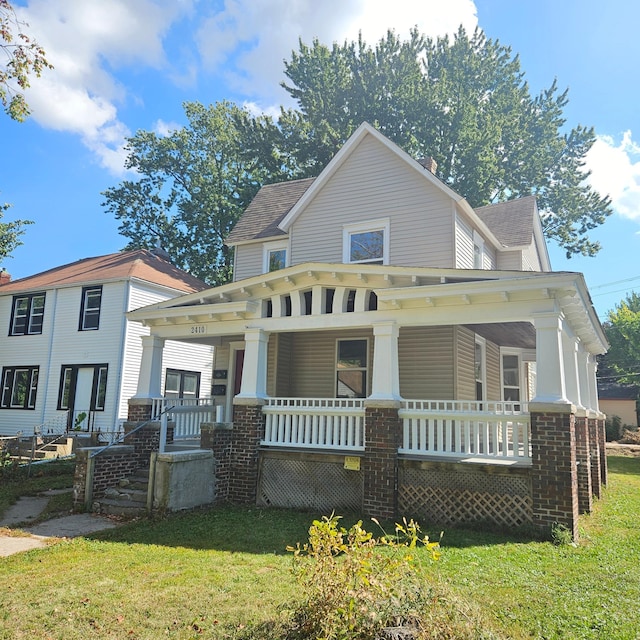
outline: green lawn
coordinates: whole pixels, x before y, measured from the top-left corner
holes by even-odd
[[[284,550],[286,545],[305,540],[308,526],[316,514],[225,507],[207,512],[186,514],[159,521],[140,521],[84,539],[63,541],[50,547],[0,560],[0,639],[171,638],[279,638],[272,621],[285,614],[281,605],[291,601],[299,591],[290,572],[291,558]],[[461,637],[630,640],[640,638],[640,458],[609,457],[610,478],[604,499],[596,503],[593,514],[580,518],[582,540],[578,546],[562,546],[505,535],[462,530],[444,530],[442,559],[427,569],[457,617],[472,616],[487,633]]]

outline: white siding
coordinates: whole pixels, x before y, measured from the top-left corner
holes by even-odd
[[[483,262],[483,269],[493,270],[497,268],[497,260],[496,253],[495,249],[491,246],[485,243],[484,247]]]
[[[500,252],[497,257],[497,268],[500,270],[515,270],[519,271],[523,270],[522,257],[521,251],[514,250],[513,251]]]
[[[455,266],[453,231],[454,227],[451,200],[436,187],[431,185],[416,172],[411,171],[404,162],[371,137],[365,137],[361,143],[294,222],[291,233],[291,265],[311,261],[340,263],[343,259],[343,224],[390,218],[390,264],[400,266],[427,266],[451,268]]]
[[[263,271],[263,242],[260,241],[255,243],[236,246],[234,257],[234,281],[238,281],[253,276],[260,275]]]
[[[455,219],[456,256],[456,268],[463,269],[472,269],[474,266],[474,255],[473,232],[471,227],[460,215],[456,214]]]
[[[541,264],[538,253],[535,247],[534,243],[531,243],[527,249],[522,253],[523,270],[528,271],[542,271]]]

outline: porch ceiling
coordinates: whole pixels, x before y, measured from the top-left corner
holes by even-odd
[[[465,326],[479,335],[499,346],[510,347],[535,350],[536,344],[536,332],[534,327],[531,323],[523,322],[515,322],[513,323],[479,324],[470,324]]]

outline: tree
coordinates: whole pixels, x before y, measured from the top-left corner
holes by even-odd
[[[29,108],[22,91],[30,86],[29,77],[32,74],[39,77],[44,69],[53,68],[46,58],[45,50],[30,36],[24,32],[23,28],[29,26],[18,19],[12,6],[8,0],[0,0],[0,49],[4,55],[4,61],[0,61],[0,101],[9,117],[18,121],[23,121],[30,113]]]
[[[601,362],[600,377],[602,378],[605,372],[609,382],[613,381],[625,384],[639,385],[640,381],[640,295],[632,292],[609,312],[607,320],[604,324],[605,333],[610,345],[609,350]]]
[[[470,37],[461,26],[454,38],[425,38],[414,29],[406,42],[390,31],[373,49],[360,39],[329,48],[315,39],[310,47],[300,41],[299,48],[285,64],[285,88],[298,103],[300,111],[283,113],[280,123],[298,137],[298,162],[310,173],[317,174],[363,121],[367,120],[414,157],[432,156],[438,162],[438,175],[475,207],[526,195],[537,195],[545,234],[563,247],[568,257],[574,254],[594,255],[601,246],[588,238],[588,231],[603,223],[612,212],[609,198],[602,197],[586,184],[585,156],[595,140],[594,129],[578,126],[565,132],[564,108],[568,102],[567,91],[560,92],[555,81],[537,96],[532,96],[516,55],[512,57],[511,49],[485,37],[479,28]]]
[[[19,246],[23,244],[20,238],[25,232],[25,226],[34,222],[28,220],[17,220],[10,222],[1,222],[4,216],[3,212],[9,209],[11,205],[7,204],[0,204],[0,261],[7,257]]]
[[[136,177],[104,192],[103,206],[121,222],[119,232],[129,240],[126,249],[153,248],[159,243],[171,256],[174,264],[213,285],[229,281],[231,274],[231,252],[223,243],[230,230],[266,179],[281,180],[291,174],[288,158],[280,151],[282,136],[274,122],[268,117],[253,118],[248,111],[228,102],[220,102],[208,107],[196,102],[184,103],[188,124],[165,137],[146,131],[139,131],[128,140],[126,168],[135,172]]]

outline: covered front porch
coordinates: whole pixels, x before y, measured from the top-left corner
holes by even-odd
[[[326,466],[330,461],[336,485],[352,486],[354,474],[360,477],[352,495],[360,495],[359,508],[371,514],[390,518],[402,504],[405,469],[420,467],[425,474],[430,464],[454,465],[455,473],[511,476],[498,491],[510,495],[515,477],[527,511],[517,522],[573,521],[579,505],[542,509],[542,494],[553,483],[571,489],[580,469],[578,443],[588,443],[581,471],[588,470],[589,482],[581,509],[587,511],[603,480],[600,430],[604,417],[598,409],[595,381],[595,357],[606,345],[580,275],[394,268],[368,265],[306,265],[289,268],[133,312],[130,317],[147,323],[152,335],[144,339],[143,361],[131,420],[145,419],[141,409],[160,395],[163,340],[193,340],[215,345],[213,398],[216,418],[202,437],[215,451],[217,432],[228,445],[228,490],[224,497],[237,502],[280,503],[265,488],[278,474],[273,465],[294,469],[282,475],[300,494],[328,483]],[[566,466],[557,462],[561,447],[565,452]],[[304,467],[313,458],[320,467]]]

